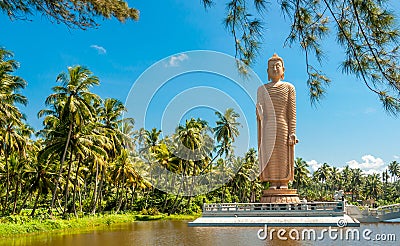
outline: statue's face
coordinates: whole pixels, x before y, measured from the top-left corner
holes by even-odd
[[[278,60],[273,60],[268,63],[268,68],[267,73],[268,71],[268,77],[272,79],[273,80],[278,80],[282,78],[283,78],[284,70],[284,68],[282,62]]]

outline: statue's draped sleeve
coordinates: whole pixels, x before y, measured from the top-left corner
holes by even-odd
[[[288,104],[287,106],[288,108],[287,112],[288,116],[288,128],[289,137],[294,134],[296,133],[296,96],[295,89],[293,85],[290,85],[289,89]]]
[[[259,150],[260,146],[262,135],[262,123],[263,109],[261,103],[257,102],[256,109],[257,129],[258,137],[258,148]]]

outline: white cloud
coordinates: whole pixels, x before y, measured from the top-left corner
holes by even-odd
[[[98,54],[102,55],[107,53],[107,51],[104,47],[97,45],[93,44],[95,45],[91,45],[90,47],[96,50],[97,50]]]
[[[371,169],[369,170],[363,170],[362,173],[366,175],[371,175],[376,173],[379,174],[380,174],[384,171],[382,170]]]
[[[400,159],[400,156],[396,155],[392,156],[396,159]]]
[[[322,164],[317,162],[316,160],[310,160],[312,161],[307,161],[307,163],[309,166],[309,168],[311,172],[315,172],[318,168],[322,166]]]
[[[185,54],[179,54],[181,55],[173,56],[169,59],[169,61],[167,65],[166,63],[166,67],[175,67],[179,66],[181,62],[188,59],[189,57]]]
[[[370,114],[378,112],[377,111],[377,109],[372,107],[369,107],[365,109],[364,112],[366,114]]]
[[[351,168],[360,168],[365,174],[380,173],[385,169],[385,165],[384,161],[380,158],[375,157],[371,155],[365,155],[361,157],[362,161],[361,163],[355,160],[353,160],[346,162],[349,166]]]

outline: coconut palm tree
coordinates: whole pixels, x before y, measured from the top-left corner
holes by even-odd
[[[70,143],[71,147],[71,151],[74,155],[73,154],[74,161],[77,165],[75,169],[75,178],[73,184],[73,202],[75,201],[76,193],[76,188],[78,184],[79,179],[78,175],[81,167],[86,164],[93,162],[99,163],[106,164],[106,160],[112,161],[109,157],[110,153],[109,150],[113,149],[113,142],[108,135],[103,132],[101,126],[100,128],[98,122],[90,122],[80,128],[78,134],[73,134]],[[72,168],[72,157],[69,162],[65,187],[65,194],[64,213],[68,212],[67,211],[67,207],[69,187],[68,186],[70,178],[70,172]],[[74,212],[76,215],[75,205],[74,208]]]
[[[400,164],[396,161],[391,161],[393,162],[389,163],[388,169],[390,174],[391,174],[391,176],[392,182],[397,180],[397,179],[400,175]]]
[[[99,84],[99,79],[93,75],[91,71],[84,67],[80,66],[68,67],[68,73],[64,72],[58,75],[57,80],[62,85],[53,87],[53,94],[49,95],[45,101],[45,105],[52,108],[49,110],[41,110],[38,115],[40,117],[46,115],[50,117],[43,122],[50,122],[57,125],[51,125],[47,127],[47,143],[44,152],[51,150],[56,152],[60,159],[60,165],[58,175],[55,182],[50,209],[51,214],[54,206],[54,202],[57,194],[58,185],[67,155],[69,148],[72,157],[72,148],[70,148],[71,137],[78,134],[80,127],[88,123],[96,116],[93,104],[101,99],[95,94],[90,92],[91,87]],[[70,159],[70,164],[68,169],[70,170],[72,159]],[[53,113],[53,115],[48,114]]]
[[[43,163],[34,161],[33,165],[27,168],[26,172],[31,174],[31,178],[29,180],[30,186],[26,189],[28,189],[28,194],[24,200],[23,204],[20,209],[22,209],[27,199],[32,196],[36,193],[32,210],[30,216],[34,217],[41,195],[46,196],[51,190],[54,186],[53,182],[55,174],[53,170],[55,170],[55,164],[51,163]]]
[[[3,207],[4,208],[3,213],[7,207],[9,198],[10,186],[10,178],[9,161],[9,157],[15,153],[19,153],[19,158],[25,157],[26,150],[30,136],[34,130],[20,121],[17,122],[10,119],[6,121],[5,120],[6,124],[2,130],[1,133],[0,143],[2,148],[1,149],[4,155],[5,162],[6,178],[6,194],[5,201]],[[19,164],[19,160],[15,162]]]
[[[119,155],[122,148],[123,148],[127,145],[132,145],[128,142],[132,142],[131,136],[126,135],[122,130],[121,126],[124,122],[126,128],[129,127],[128,124],[134,125],[134,120],[131,118],[122,118],[123,114],[126,110],[125,106],[119,100],[112,98],[108,98],[104,100],[103,105],[99,107],[98,112],[98,120],[101,122],[104,129],[104,133],[109,139],[112,143],[112,149],[108,149],[108,153],[111,159]]]
[[[346,191],[350,191],[351,187],[352,171],[348,164],[343,169],[341,173],[342,185],[343,183],[343,189]]]
[[[205,120],[191,118],[190,120],[186,120],[184,125],[179,125],[177,128],[173,138],[176,145],[175,153],[179,158],[183,159],[182,181],[184,181],[182,184],[185,190],[187,190],[189,195],[188,204],[189,205],[191,198],[191,196],[194,186],[193,187],[194,176],[198,174],[207,164],[209,160],[208,157],[212,150],[211,139],[208,133],[208,124]]]
[[[388,172],[388,169],[386,169],[386,170],[382,172],[382,182],[386,183],[384,184],[387,185],[388,183],[388,181],[390,176]]]
[[[123,114],[126,110],[123,104],[119,100],[112,98],[107,98],[101,104],[95,105],[97,114],[96,121],[97,122],[95,131],[98,137],[103,136],[107,138],[107,139],[101,141],[98,146],[102,148],[105,152],[107,157],[102,163],[107,166],[102,166],[100,175],[96,172],[96,183],[100,186],[94,190],[96,194],[94,201],[92,213],[95,213],[96,204],[101,204],[103,188],[105,188],[105,181],[106,171],[111,164],[126,151],[126,147],[132,148],[132,134],[131,130],[133,129],[134,121],[132,118],[122,118]],[[99,182],[97,182],[97,177],[101,178]]]
[[[215,112],[218,118],[216,122],[216,127],[212,130],[214,130],[214,136],[218,143],[220,143],[219,148],[218,155],[221,156],[225,153],[225,156],[228,156],[231,150],[231,146],[240,133],[238,127],[242,125],[236,120],[241,116],[235,112],[233,108],[229,108],[222,114],[219,112]]]
[[[366,181],[364,187],[364,193],[366,196],[366,198],[373,198],[376,200],[378,200],[379,196],[382,192],[382,184],[381,179],[379,174],[375,173],[376,174],[368,175],[367,174]]]
[[[337,190],[342,188],[343,184],[339,170],[337,167],[331,167],[330,180],[329,180],[331,185],[331,189],[333,190]]]
[[[250,198],[250,202],[255,202],[257,199],[257,197],[261,191],[261,184],[259,180],[258,174],[259,172],[259,168],[256,149],[252,148],[251,148],[246,152],[245,157],[245,162],[249,171],[249,177],[251,181],[250,186],[250,192],[251,190]]]
[[[113,170],[111,170],[111,176],[113,180],[117,187],[117,192],[116,196],[117,198],[117,204],[116,213],[118,213],[121,207],[123,200],[123,196],[126,192],[126,186],[128,179],[132,183],[139,183],[141,179],[140,175],[136,171],[132,162],[132,160],[141,161],[137,158],[129,158],[127,150],[123,149],[120,155],[118,156],[113,164]]]
[[[361,187],[363,183],[363,179],[362,170],[359,168],[355,168],[357,169],[352,169],[351,180],[350,185],[351,183],[352,201],[354,201],[354,199],[358,199],[358,197],[362,187]]]
[[[301,158],[296,158],[295,162],[294,171],[294,177],[293,186],[295,189],[299,189],[304,187],[307,185],[309,178],[310,171],[308,169],[309,166],[306,161],[305,161]]]
[[[10,122],[20,122],[20,119],[23,118],[23,114],[19,110],[15,103],[26,105],[27,101],[26,97],[19,93],[19,90],[25,88],[27,83],[21,77],[13,75],[15,71],[19,66],[18,62],[12,59],[13,54],[3,48],[0,48],[0,125],[3,126]]]
[[[143,129],[142,128],[141,133],[140,142],[143,142],[143,146],[145,146],[139,151],[141,152],[145,151],[146,152],[148,151],[153,152],[156,150],[156,146],[158,146],[160,140],[160,136],[162,131],[155,128],[154,127],[151,131]]]
[[[26,105],[27,101],[26,97],[19,93],[19,90],[25,88],[26,82],[21,77],[13,75],[13,74],[19,65],[15,60],[9,59],[13,57],[12,53],[0,47],[0,147],[0,154],[4,155],[6,176],[6,189],[5,200],[3,206],[3,213],[5,212],[9,198],[10,184],[8,161],[9,156],[15,151],[23,152],[24,144],[21,140],[21,138],[15,129],[23,124],[24,115],[21,113],[16,104]]]
[[[331,172],[331,168],[327,163],[323,163],[323,165],[317,169],[317,170],[314,174],[315,177],[324,184],[324,186],[325,191],[327,187],[326,185],[326,181],[330,178]]]

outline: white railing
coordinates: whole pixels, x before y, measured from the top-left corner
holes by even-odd
[[[373,217],[381,221],[393,219],[400,218],[400,204],[391,204],[393,205],[381,206],[377,208],[367,208],[363,210],[361,210],[361,213],[364,218]]]
[[[294,212],[297,211],[305,212],[303,211],[316,212],[343,212],[345,208],[345,202],[341,201],[335,202],[311,202],[295,204],[287,204],[265,203],[223,203],[203,204],[203,213],[222,213],[235,212],[239,213],[250,212],[262,212],[266,211],[270,212],[277,211],[287,211],[289,210]]]
[[[377,208],[376,210],[378,215],[381,215],[393,213],[399,213],[400,211],[400,204],[391,204],[393,205],[382,206]]]

